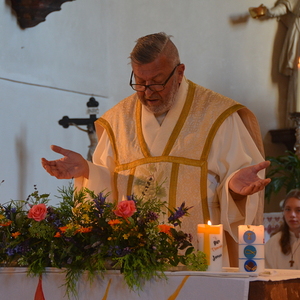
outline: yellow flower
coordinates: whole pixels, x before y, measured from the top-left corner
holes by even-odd
[[[107,240],[112,240],[112,237],[108,237]]]
[[[126,239],[130,238],[129,237],[129,234],[123,234],[123,238]]]
[[[83,214],[82,217],[81,216],[83,222],[85,222],[83,223],[87,222],[85,223],[90,222],[90,218],[89,218],[88,214]]]

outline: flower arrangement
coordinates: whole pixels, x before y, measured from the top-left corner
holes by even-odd
[[[42,274],[48,266],[63,269],[66,273],[66,286],[67,294],[76,294],[76,284],[82,273],[87,271],[92,279],[95,274],[103,274],[109,268],[119,268],[130,289],[141,288],[144,281],[156,277],[165,278],[164,272],[171,266],[186,265],[190,264],[192,269],[200,265],[203,271],[207,269],[205,256],[195,255],[191,240],[191,235],[183,232],[180,228],[182,217],[187,216],[189,208],[184,203],[179,207],[169,211],[167,224],[161,224],[159,220],[166,203],[156,198],[146,199],[130,196],[124,201],[111,203],[107,201],[107,194],[101,193],[97,195],[87,189],[76,192],[71,186],[59,189],[61,202],[56,206],[48,206],[49,194],[40,195],[37,189],[24,201],[11,201],[0,206],[0,260],[3,266],[11,266],[12,262],[19,266],[28,266],[28,274],[37,275]]]

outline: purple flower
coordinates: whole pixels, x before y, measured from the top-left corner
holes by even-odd
[[[180,207],[178,207],[172,215],[168,218],[169,222],[173,222],[174,226],[176,226],[180,224],[180,222],[178,220],[185,215],[187,215],[188,214],[188,210],[193,207],[185,207],[185,202],[183,202]]]
[[[103,207],[105,203],[106,199],[106,195],[105,197],[102,192],[100,192],[97,197],[98,198],[93,199],[93,201],[98,211],[97,215],[99,216],[97,217],[101,217],[104,211]]]
[[[61,220],[57,219],[52,223],[57,227],[57,228],[62,226],[62,224]]]
[[[6,251],[7,255],[9,256],[13,256],[15,253],[14,248],[8,248]]]
[[[17,211],[17,209],[13,207],[12,208],[10,207],[4,207],[5,211],[5,215],[7,219],[11,220],[12,218],[12,214],[15,214]]]

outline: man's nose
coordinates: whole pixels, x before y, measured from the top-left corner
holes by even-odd
[[[144,92],[146,96],[151,96],[154,92],[148,87],[147,86]]]

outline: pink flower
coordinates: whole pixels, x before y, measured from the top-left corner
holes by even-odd
[[[33,207],[29,210],[28,217],[29,218],[34,219],[36,221],[41,221],[45,219],[47,213],[47,209],[46,205],[42,203],[43,204],[39,204],[32,206]]]
[[[136,211],[136,209],[135,202],[132,200],[124,200],[120,202],[119,202],[117,206],[116,210],[114,210],[114,212],[117,216],[125,218],[131,217]]]

